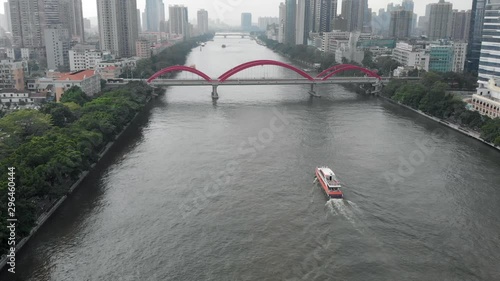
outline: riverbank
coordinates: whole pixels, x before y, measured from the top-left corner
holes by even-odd
[[[99,154],[96,162],[91,165],[89,170],[83,172],[80,176],[71,186],[66,194],[56,201],[55,201],[53,205],[41,215],[37,218],[35,226],[31,230],[28,236],[24,237],[16,244],[15,251],[16,255],[26,244],[38,231],[47,221],[59,208],[75,190],[79,187],[83,180],[85,180],[89,174],[103,158],[107,155],[110,150],[114,145],[120,139],[124,133],[128,131],[131,125],[137,120],[138,116],[147,112],[151,109],[151,105],[155,97],[148,97],[146,101],[142,110],[136,113],[132,119],[124,127],[120,133],[116,135],[113,141],[109,142],[103,149]],[[0,271],[5,267],[8,261],[8,257],[6,255],[2,255],[0,259]]]
[[[492,143],[490,143],[486,141],[481,138],[479,133],[468,130],[457,125],[435,117],[427,114],[419,110],[417,110],[411,107],[398,102],[384,96],[380,95],[379,97],[386,101],[391,102],[389,103],[395,104],[410,110],[418,114],[441,124],[456,131],[468,136],[481,142],[499,151],[500,151],[500,147],[496,146]]]

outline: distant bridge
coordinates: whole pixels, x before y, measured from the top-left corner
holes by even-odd
[[[293,66],[282,62],[271,60],[256,60],[239,65],[231,69],[214,79],[196,68],[181,65],[173,66],[160,70],[148,79],[111,79],[108,83],[118,85],[127,83],[131,81],[143,81],[148,83],[153,86],[158,86],[162,87],[169,86],[212,86],[212,99],[218,99],[218,86],[229,85],[310,85],[309,95],[318,96],[315,91],[316,85],[329,84],[372,84],[374,88],[372,93],[376,93],[380,91],[383,84],[387,83],[394,78],[388,77],[381,77],[373,71],[359,66],[348,64],[337,65],[329,68],[314,77],[304,71]],[[247,69],[264,65],[270,65],[277,66],[288,69],[300,75],[303,78],[261,78],[229,79],[233,76]],[[160,77],[166,74],[179,72],[180,71],[189,72],[199,76],[199,79],[166,79]],[[359,71],[366,75],[363,77],[332,77],[343,72],[352,70]],[[417,78],[403,78],[406,79],[419,79]]]
[[[237,37],[241,38],[250,37],[250,33],[240,32],[217,32],[215,35],[215,37],[225,37],[223,38],[232,37]]]

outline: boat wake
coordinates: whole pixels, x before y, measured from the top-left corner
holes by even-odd
[[[366,233],[363,229],[362,224],[358,216],[362,214],[362,213],[358,206],[354,203],[348,200],[342,199],[331,199],[326,202],[325,206],[330,210],[330,214],[334,216],[340,216],[344,218],[357,230],[361,233]]]

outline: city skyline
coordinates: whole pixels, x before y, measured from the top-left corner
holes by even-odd
[[[189,18],[196,18],[196,11],[203,9],[207,10],[211,19],[220,19],[226,23],[239,25],[241,20],[241,13],[246,12],[252,13],[254,23],[260,17],[270,16],[277,17],[279,12],[279,4],[285,0],[250,1],[234,0],[212,0],[208,1],[204,0],[164,0],[166,11],[169,5],[185,5],[190,11]],[[377,14],[379,9],[386,8],[388,3],[401,4],[401,0],[397,1],[385,0],[368,0],[368,6]],[[437,3],[439,0],[415,0],[415,12],[420,16],[424,16],[426,4]],[[95,0],[89,0],[93,5],[83,5],[83,13],[85,18],[97,17],[97,6]],[[472,0],[447,0],[453,4],[453,9],[464,10],[472,9]],[[144,12],[146,0],[137,0],[137,8]],[[2,4],[8,0],[0,0],[0,13],[4,13]],[[338,13],[341,14],[341,1],[339,1],[338,9]]]

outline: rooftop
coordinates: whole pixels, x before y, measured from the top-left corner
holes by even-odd
[[[95,71],[93,70],[82,70],[80,71],[79,71],[71,73],[67,73],[63,74],[58,78],[55,80],[66,80],[77,81],[81,81],[87,78],[91,77],[95,75]]]

